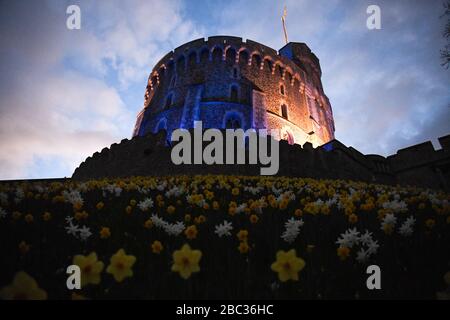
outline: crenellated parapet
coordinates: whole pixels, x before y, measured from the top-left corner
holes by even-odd
[[[365,155],[352,147],[348,147],[335,139],[318,148],[313,148],[312,144],[307,142],[301,146],[297,144],[291,145],[286,141],[280,141],[279,150],[279,176],[337,179],[360,181],[383,184],[398,184],[450,190],[450,150],[449,145],[450,135],[438,139],[441,143],[442,149],[436,150],[429,148],[431,143],[425,143],[399,150],[396,154],[388,157],[377,155]],[[74,172],[72,178],[80,180],[108,177],[150,176],[208,174],[241,175],[260,175],[260,166],[250,165],[208,165],[204,164],[194,165],[174,165],[171,159],[171,149],[166,131],[161,131],[157,134],[150,133],[144,136],[136,136],[130,140],[126,139],[88,157]]]

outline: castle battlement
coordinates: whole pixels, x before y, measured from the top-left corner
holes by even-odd
[[[313,148],[312,144],[308,142],[302,146],[297,144],[291,145],[286,141],[282,140],[279,146],[280,166],[277,176],[303,177],[352,180],[384,184],[398,184],[450,190],[450,150],[446,144],[441,150],[428,149],[430,142],[420,144],[399,150],[396,154],[386,157],[372,154],[366,155],[351,147],[346,146],[338,140],[333,140],[318,148]],[[88,157],[74,172],[73,178],[78,180],[108,177],[144,176],[149,175],[153,176],[191,174],[209,174],[260,175],[260,167],[256,165],[174,165],[171,160],[171,149],[168,145],[168,136],[164,130],[156,134],[150,133],[144,136],[136,136],[130,140],[126,139]],[[420,159],[414,156],[426,149],[426,154]],[[447,143],[450,134],[439,139]]]
[[[167,54],[157,63],[150,74],[145,93],[143,110],[139,113],[133,135],[142,135],[164,129],[170,133],[177,128],[191,128],[194,121],[202,121],[206,128],[224,128],[228,126],[259,129],[278,129],[283,132],[282,137],[292,143],[303,144],[309,141],[316,147],[334,139],[334,124],[331,106],[322,86],[319,60],[304,43],[289,43],[278,52],[272,48],[251,40],[227,36],[214,36],[206,39],[202,38],[183,44]]]

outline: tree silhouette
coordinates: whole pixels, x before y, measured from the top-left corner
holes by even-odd
[[[447,19],[445,27],[443,33],[444,38],[447,39],[447,43],[444,48],[440,51],[441,53],[442,65],[447,69],[449,68],[450,64],[450,1],[445,1],[447,2],[443,4],[444,8],[444,14],[440,17],[447,17]]]

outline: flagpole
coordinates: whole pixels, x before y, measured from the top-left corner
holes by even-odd
[[[285,5],[284,7],[283,14],[281,18],[283,27],[284,35],[286,44],[288,44],[288,36],[286,26],[285,20],[287,15],[287,9]]]

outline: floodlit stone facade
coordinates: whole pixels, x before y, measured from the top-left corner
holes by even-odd
[[[303,144],[308,141],[315,147],[322,145],[333,139],[335,130],[331,105],[322,87],[320,62],[305,43],[289,43],[278,51],[251,40],[244,41],[239,37],[217,36],[206,39],[198,39],[185,44],[170,52],[157,63],[150,75],[145,93],[144,108],[138,115],[133,136],[143,136],[149,133],[155,133],[164,129],[169,133],[178,128],[192,128],[194,121],[202,120],[204,128],[232,128],[277,129],[281,131],[281,138],[292,144]]]

